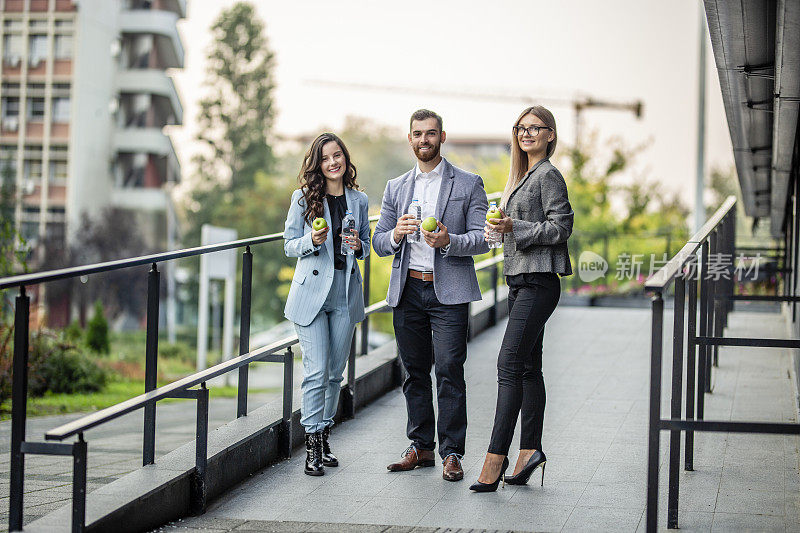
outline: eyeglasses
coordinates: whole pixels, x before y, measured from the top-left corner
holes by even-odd
[[[524,135],[526,133],[531,136],[535,137],[539,134],[540,130],[552,130],[552,128],[545,126],[538,126],[534,125],[529,127],[519,126],[514,126],[512,129],[515,135],[520,136]]]

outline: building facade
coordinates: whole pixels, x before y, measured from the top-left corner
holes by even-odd
[[[175,23],[186,14],[186,0],[1,0],[0,53],[2,60],[0,95],[0,168],[3,178],[16,180],[15,219],[21,233],[32,245],[80,240],[77,234],[83,214],[95,218],[104,208],[115,207],[134,211],[146,241],[157,247],[165,246],[170,184],[180,180],[180,168],[171,141],[162,128],[182,123],[182,107],[168,69],[183,67],[184,51]]]

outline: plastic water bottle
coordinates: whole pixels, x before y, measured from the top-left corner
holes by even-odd
[[[415,197],[409,207],[408,214],[412,215],[416,220],[421,221],[421,206],[418,200]],[[407,241],[410,243],[415,243],[420,242],[420,230],[417,226],[417,230],[413,233],[407,235]]]
[[[355,220],[350,210],[347,210],[342,222],[342,234],[341,251],[342,255],[353,255],[354,251],[346,241],[344,237],[351,237],[356,234],[355,227]]]
[[[490,249],[495,248],[500,248],[502,245],[502,235],[498,231],[494,230],[490,230],[486,239],[488,245]],[[495,201],[491,201],[487,215],[487,220],[491,220],[488,215],[489,214],[497,211],[497,206]]]

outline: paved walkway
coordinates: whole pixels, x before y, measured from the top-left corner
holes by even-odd
[[[207,514],[165,526],[164,531],[431,531],[423,528],[454,528],[531,531],[643,531],[646,475],[650,310],[560,307],[549,323],[545,339],[544,371],[548,394],[543,445],[549,460],[543,489],[534,481],[523,487],[508,486],[490,494],[472,494],[467,487],[478,475],[488,442],[496,396],[496,354],[505,324],[483,333],[470,343],[467,367],[469,423],[464,482],[443,482],[440,467],[404,473],[388,473],[385,466],[397,458],[406,446],[404,401],[400,390],[393,391],[332,432],[332,444],[342,465],[317,478],[302,475],[303,454],[266,469],[210,505]],[[800,531],[800,487],[798,437],[704,433],[696,436],[695,471],[681,474],[680,529],[694,531],[764,530],[769,531]],[[706,418],[798,421],[788,350],[722,349],[714,380],[714,393],[706,397]],[[734,313],[728,335],[784,336],[783,320],[778,314]],[[663,433],[659,523],[666,524],[666,437]],[[664,358],[665,391],[670,373],[669,357]],[[662,408],[666,414],[669,400],[665,392]],[[671,324],[671,313],[666,313],[665,324]],[[664,354],[670,354],[668,337]]]

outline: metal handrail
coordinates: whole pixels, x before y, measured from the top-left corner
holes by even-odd
[[[257,237],[172,251],[125,259],[48,271],[37,273],[13,276],[0,279],[0,289],[30,285],[57,280],[145,265],[220,251],[265,243],[283,239],[283,233],[276,233]]]
[[[198,385],[236,369],[254,362],[269,360],[270,356],[299,342],[297,336],[293,336],[284,339],[208,368],[148,392],[55,428],[46,432],[45,440],[62,440],[102,424],[113,420],[147,405],[172,396],[176,393]],[[282,359],[274,361],[279,363]]]
[[[736,203],[736,197],[733,195],[729,195],[723,203],[706,223],[690,238],[689,242],[701,243],[707,239],[711,232],[715,230],[722,220],[735,205]]]
[[[712,216],[689,240],[674,257],[645,281],[644,288],[645,292],[663,291],[682,270],[686,262],[693,257],[702,244],[717,227],[736,204],[736,196],[730,195]]]

